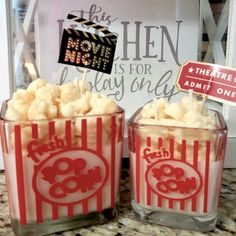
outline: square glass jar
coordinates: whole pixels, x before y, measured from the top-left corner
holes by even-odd
[[[116,217],[116,207],[119,202],[119,189],[122,153],[122,148],[124,121],[124,112],[122,108],[117,112],[111,114],[79,116],[68,118],[61,118],[50,120],[10,121],[5,119],[4,115],[7,107],[7,101],[2,105],[0,131],[6,177],[11,218],[13,231],[17,236],[36,235],[43,235],[105,222]]]
[[[132,197],[132,208],[137,218],[143,221],[173,227],[202,231],[210,231],[215,227],[217,216],[217,211],[220,192],[227,137],[227,126],[221,113],[212,110],[208,111],[215,121],[216,127],[211,129],[184,127],[177,127],[177,126],[141,124],[135,121],[141,110],[140,108],[130,119],[128,123],[129,147],[131,175]]]

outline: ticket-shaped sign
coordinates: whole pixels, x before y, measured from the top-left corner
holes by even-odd
[[[229,68],[214,64],[203,63],[197,62],[192,62],[190,61],[183,65],[180,70],[177,80],[177,85],[180,90],[187,91],[191,89],[196,93],[202,95],[207,95],[207,97],[213,100],[220,101],[218,102],[228,103],[232,105],[236,105],[236,69]]]
[[[102,32],[106,36],[101,36],[97,34],[93,34],[89,32],[82,31],[70,28],[65,28],[63,32],[60,53],[58,62],[60,63],[83,67],[106,73],[110,74],[112,69],[117,39],[117,36],[112,33],[102,26],[96,24],[92,22],[79,17],[74,16],[69,13],[68,18],[80,23],[80,24],[88,26]]]

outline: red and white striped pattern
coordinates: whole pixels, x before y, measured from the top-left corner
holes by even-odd
[[[150,137],[144,138],[134,134],[130,137],[134,142],[134,146],[130,145],[131,148],[130,153],[132,192],[133,198],[136,202],[138,204],[147,209],[154,209],[171,210],[192,213],[209,213],[217,205],[218,199],[215,198],[219,194],[220,188],[220,184],[222,165],[222,160],[219,161],[215,160],[211,163],[210,158],[210,154],[213,148],[212,142],[208,141],[205,141],[204,146],[205,153],[204,158],[199,156],[199,141],[197,140],[193,141],[193,147],[191,155],[187,157],[188,140],[183,139],[181,145],[181,156],[175,159],[179,162],[180,161],[192,166],[193,169],[200,173],[203,184],[200,191],[195,195],[187,199],[175,199],[167,198],[153,191],[149,184],[147,182],[145,176],[150,165],[143,156],[142,152],[144,147],[151,147],[155,146],[158,150],[162,147],[165,141],[165,147],[168,147],[169,155],[168,160],[175,160],[174,152],[176,143],[175,139],[166,139],[158,138],[154,140]],[[152,163],[162,160],[160,159],[155,159]],[[215,185],[214,189],[210,185]],[[201,149],[203,145],[201,141]]]
[[[27,157],[25,150],[22,146],[21,131],[22,127],[19,125],[14,125],[14,141],[15,153],[8,153],[5,157],[6,173],[9,186],[9,203],[15,205],[9,207],[12,209],[17,209],[11,211],[11,218],[20,218],[20,223],[24,225],[33,220],[39,223],[49,219],[56,220],[66,216],[71,217],[81,214],[88,214],[89,212],[96,211],[100,212],[104,209],[109,208],[114,208],[118,198],[121,159],[122,151],[123,125],[124,119],[123,114],[118,114],[109,117],[110,121],[110,131],[109,143],[105,143],[103,139],[103,117],[96,118],[96,130],[93,131],[96,133],[95,148],[93,151],[99,156],[103,156],[108,164],[109,168],[108,167],[109,172],[107,181],[105,185],[97,191],[95,195],[76,204],[72,204],[68,203],[64,205],[55,203],[54,204],[50,204],[44,201],[39,195],[34,192],[32,185],[32,181],[34,173],[34,169],[39,163],[35,163],[31,158]],[[81,120],[81,145],[75,147],[81,150],[90,148],[88,140],[89,132],[86,118]],[[64,122],[66,150],[72,147],[75,148],[73,145],[72,135],[73,123],[70,119]],[[48,139],[50,140],[55,134],[56,130],[54,121],[48,121]],[[37,123],[31,124],[32,134],[32,139],[37,140],[39,137],[39,128]],[[16,192],[18,196],[11,194],[12,192]],[[11,169],[15,164],[16,170]],[[7,140],[7,136],[5,136],[6,142],[11,142]],[[106,116],[106,123],[109,116]],[[6,127],[6,132],[9,132]]]

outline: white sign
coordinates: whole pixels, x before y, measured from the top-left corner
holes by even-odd
[[[36,49],[40,51],[38,59],[40,66],[41,77],[57,84],[65,83],[72,80],[78,76],[82,79],[83,68],[79,68],[72,66],[57,63],[59,55],[60,41],[64,27],[68,27],[88,31],[89,30],[77,23],[66,18],[69,13],[95,22],[101,25],[106,26],[113,32],[118,35],[118,39],[113,67],[110,75],[95,71],[89,71],[88,78],[92,85],[94,92],[101,92],[115,99],[119,105],[125,108],[127,118],[129,118],[136,109],[152,99],[163,97],[174,100],[178,93],[175,83],[180,65],[189,60],[197,60],[198,48],[199,24],[199,0],[145,0],[118,0],[120,1],[110,0],[93,1],[91,0],[69,0],[65,1],[61,0],[39,0],[39,20],[38,24],[39,42]]]

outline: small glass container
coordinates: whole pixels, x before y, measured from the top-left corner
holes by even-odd
[[[132,190],[132,208],[136,217],[142,221],[174,227],[200,231],[209,231],[215,228],[217,217],[217,210],[219,199],[225,152],[227,136],[227,128],[224,120],[222,114],[213,110],[209,111],[212,117],[216,122],[216,127],[212,129],[182,127],[140,124],[135,121],[141,109],[140,109],[129,119],[128,126],[131,182]]]
[[[118,112],[110,114],[81,116],[64,119],[21,121],[9,121],[4,118],[7,102],[2,105],[1,118],[1,138],[11,218],[13,231],[18,236],[43,235],[105,222],[116,217],[116,207],[119,202],[119,189],[122,153],[122,145],[124,121],[124,111],[120,108]]]

